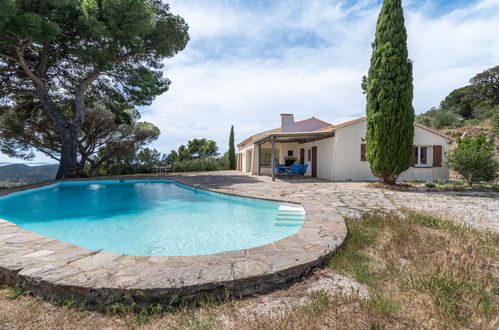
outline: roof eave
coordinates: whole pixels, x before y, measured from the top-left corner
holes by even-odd
[[[334,131],[323,132],[319,132],[315,131],[313,132],[294,132],[274,133],[270,133],[258,138],[253,141],[253,144],[259,144],[259,145],[270,142],[274,138],[276,142],[282,142],[286,143],[295,142],[299,142],[305,140],[311,140],[313,141],[334,136]],[[291,140],[283,141],[279,141],[279,138],[291,138]]]

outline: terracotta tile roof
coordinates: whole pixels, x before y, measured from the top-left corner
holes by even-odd
[[[321,132],[328,131],[334,129],[334,125],[330,125],[330,126],[322,128],[318,130],[315,131],[317,132]]]
[[[358,122],[360,122],[366,118],[365,116],[358,118],[347,121],[336,125],[332,125],[318,130],[316,131],[322,131],[335,130],[335,129],[347,126],[352,125]]]
[[[318,121],[323,123],[327,125],[331,125],[330,123],[319,119],[313,116],[312,117],[302,120],[294,122],[296,123],[312,120]]]
[[[249,137],[237,144],[237,147],[240,147],[245,145],[251,142],[257,138],[265,134],[272,133],[278,133],[282,130],[280,128],[277,128],[255,134]]]
[[[330,126],[325,127],[315,131],[316,132],[323,132],[337,129],[353,125],[361,122],[367,118],[365,116],[350,120],[334,125],[328,123],[319,119],[312,117],[302,120],[296,122],[294,123],[303,122],[309,120],[316,120],[321,122]],[[271,130],[263,132],[253,135],[239,143],[237,146],[240,147],[245,145],[249,143],[259,137],[265,134],[272,133],[278,133],[282,130],[280,128],[276,128]],[[436,130],[422,124],[414,122],[414,126],[418,127],[427,131],[445,138],[451,141],[454,139]]]
[[[335,130],[339,128],[346,127],[360,122],[366,119],[366,115],[362,117],[358,118],[347,121],[336,125],[332,125],[319,130],[317,131],[322,131]],[[414,122],[414,126],[418,127],[427,131],[445,138],[453,142],[453,138],[438,131],[432,128],[416,122]]]
[[[432,128],[416,122],[414,122],[414,126],[418,127],[427,131],[445,138],[452,142],[455,140],[451,137]]]
[[[274,129],[273,129],[255,134],[249,137],[237,144],[237,147],[241,147],[249,143],[250,143],[257,138],[265,134],[272,133],[279,133],[281,132],[281,128],[276,128]],[[332,125],[329,123],[314,117],[309,118],[297,121],[295,121],[295,125],[297,123],[301,123],[312,120],[320,122],[326,125]]]

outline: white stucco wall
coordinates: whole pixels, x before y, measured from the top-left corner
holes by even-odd
[[[247,145],[242,148],[238,148],[238,152],[242,154],[241,161],[241,170],[244,174],[249,172],[248,162],[248,158],[251,154],[252,162],[254,159],[253,154],[254,156],[254,145]]]
[[[443,137],[439,136],[419,127],[415,127],[414,145],[419,146],[427,146],[432,147],[435,145],[442,145],[442,167],[438,167],[416,168],[412,167],[400,175],[398,180],[403,181],[445,181],[449,180],[449,169],[445,166],[446,154],[450,148],[449,140]],[[433,154],[432,149],[429,153],[429,164],[433,164]]]
[[[300,148],[305,149],[305,163],[309,164],[306,175],[311,176],[311,162],[308,158],[308,152],[313,146],[317,146],[317,177],[330,180],[344,181],[348,180],[357,181],[375,181],[379,179],[371,174],[369,163],[361,161],[361,145],[365,136],[366,128],[365,120],[351,125],[339,128],[333,137],[307,143],[275,143],[280,152],[275,164],[283,164],[288,154],[288,150],[292,150],[297,163],[300,161]],[[449,171],[445,164],[445,153],[450,149],[449,140],[419,127],[415,126],[414,146],[427,146],[431,148],[435,145],[441,145],[443,150],[442,159],[442,167],[432,168],[434,167],[416,168],[412,167],[399,176],[399,181],[446,181],[449,177]],[[239,149],[242,154],[241,171],[247,173],[258,174],[258,148],[251,144]],[[270,168],[262,168],[261,174],[270,175]],[[252,168],[250,172],[247,163],[251,151]],[[433,164],[433,153],[430,148],[429,157],[429,164]],[[270,144],[266,144],[262,148],[270,148]]]
[[[311,176],[312,163],[308,159],[308,150],[317,145],[317,178],[332,179],[332,171],[334,142],[334,138],[327,138],[320,140],[316,141],[302,144],[300,144],[300,148],[305,148],[305,161],[308,165],[307,171],[307,175]]]
[[[372,175],[368,162],[362,162],[360,159],[360,146],[365,135],[366,129],[366,122],[362,121],[353,125],[338,129],[335,136],[336,144],[333,167],[333,180],[374,181],[378,179]],[[448,180],[449,176],[449,170],[444,164],[445,158],[445,154],[449,149],[449,140],[416,126],[415,127],[414,145],[434,147],[432,145],[441,145],[443,150],[442,161],[442,167],[435,168],[431,167],[419,168],[412,167],[400,175],[398,180],[403,181],[429,181]],[[430,156],[429,163],[433,163],[433,154],[431,149],[428,156]]]

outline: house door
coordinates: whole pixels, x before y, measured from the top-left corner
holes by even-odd
[[[313,177],[317,177],[317,147],[315,146],[313,147],[312,148],[312,162],[311,166],[312,166],[311,172],[311,176]]]
[[[300,150],[300,164],[304,164],[305,162],[305,150],[306,149],[302,148]]]
[[[238,157],[236,169],[238,171],[242,171],[242,153],[238,153]]]

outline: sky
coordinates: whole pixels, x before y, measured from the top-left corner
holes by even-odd
[[[227,150],[230,127],[234,125],[236,143],[253,134],[280,126],[280,113],[293,113],[296,121],[314,116],[333,124],[365,115],[365,97],[360,86],[362,77],[368,71],[377,18],[381,5],[381,0],[186,0],[170,0],[171,11],[183,17],[189,25],[190,42],[184,51],[165,61],[164,75],[172,81],[170,90],[155,99],[152,105],[141,109],[142,120],[153,123],[161,129],[161,137],[150,146],[165,154],[194,138],[208,138],[216,141],[222,153]],[[408,34],[409,55],[414,64],[414,107],[417,115],[435,106],[453,90],[466,85],[471,77],[499,63],[499,0],[404,0],[403,4]],[[0,154],[0,161],[19,161]],[[47,157],[39,156],[34,161],[48,161]]]

